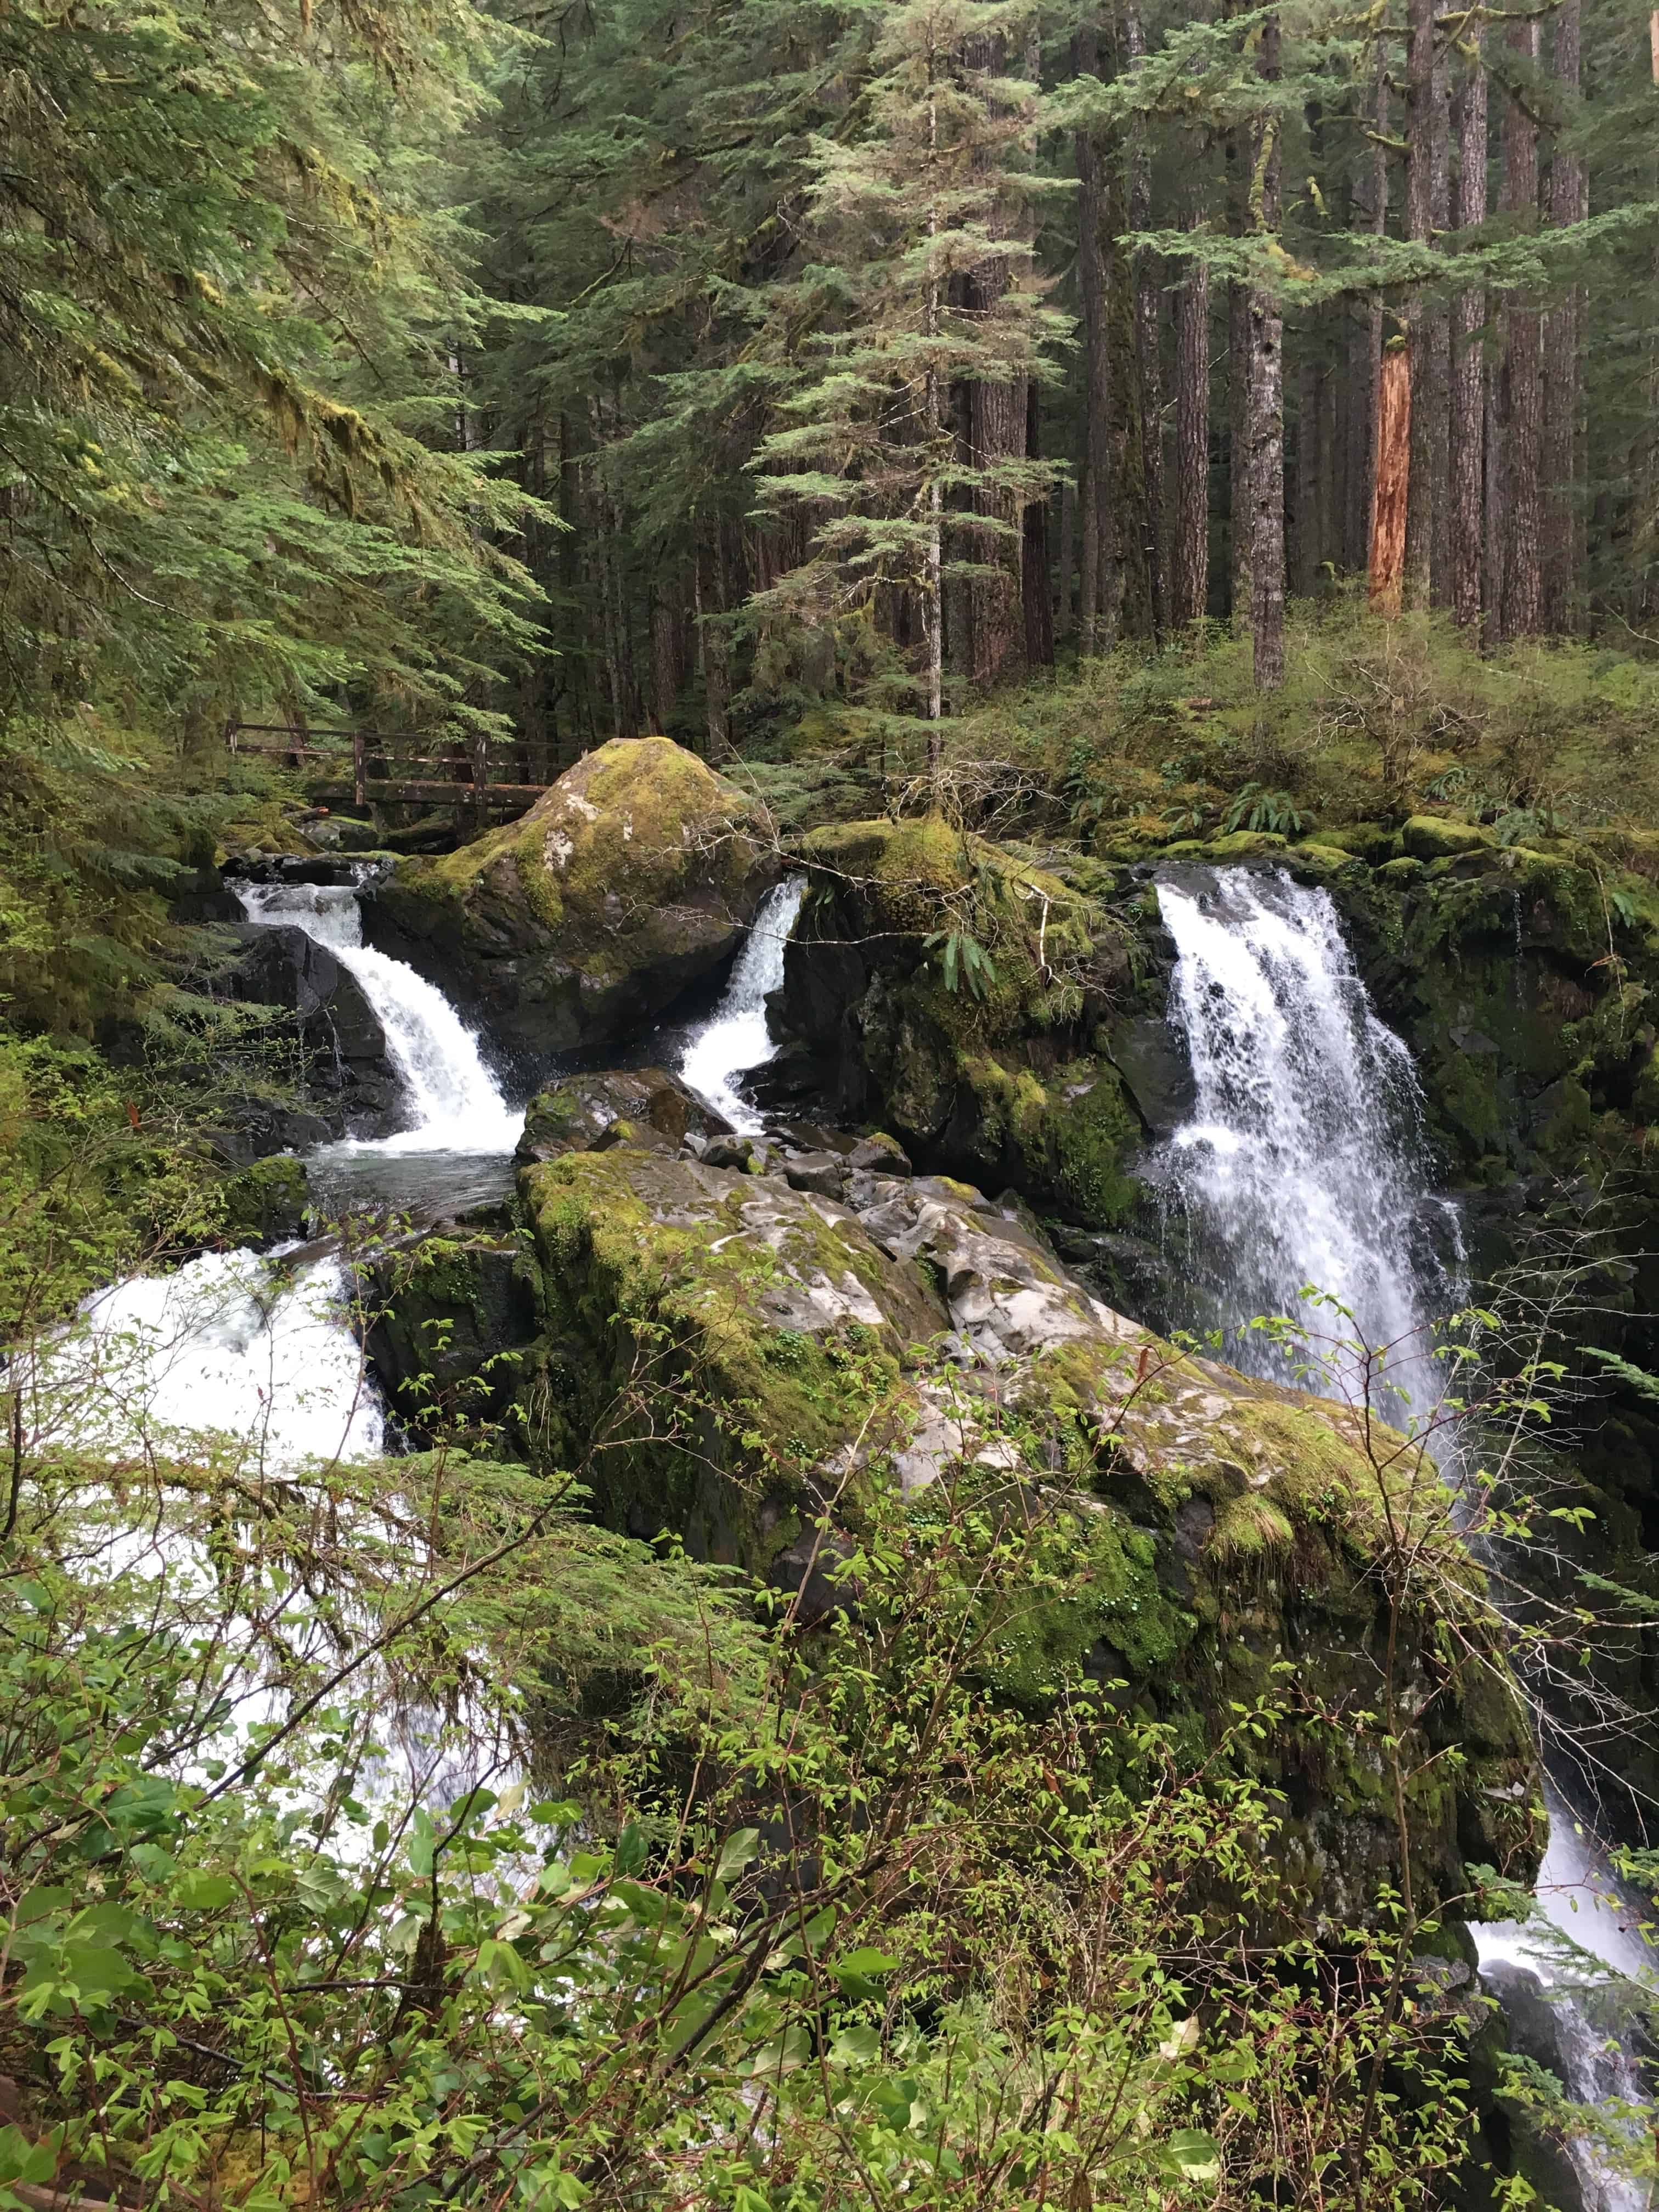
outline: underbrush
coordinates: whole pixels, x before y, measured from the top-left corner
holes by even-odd
[[[1293,606],[1288,622],[1285,687],[1267,697],[1254,690],[1249,639],[1211,624],[1193,641],[1152,655],[1130,648],[1032,680],[963,714],[947,730],[947,801],[970,827],[1155,844],[1249,829],[1297,832],[1429,811],[1513,825],[1521,838],[1592,829],[1644,828],[1659,821],[1659,662],[1574,640],[1522,644],[1483,657],[1439,614],[1377,619],[1353,596]],[[889,770],[888,787],[897,796],[921,763],[908,758]]]

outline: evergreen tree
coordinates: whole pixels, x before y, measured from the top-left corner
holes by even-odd
[[[759,456],[761,498],[775,512],[805,511],[811,532],[805,557],[753,599],[757,620],[837,637],[848,628],[885,629],[900,648],[902,672],[874,681],[868,695],[891,705],[918,696],[926,719],[936,726],[944,712],[945,586],[953,578],[998,592],[1006,590],[1003,550],[1018,554],[1024,505],[1047,494],[1055,467],[1024,453],[1024,405],[1018,452],[982,436],[985,392],[1011,393],[1047,374],[1047,350],[1063,332],[1064,319],[1043,304],[1025,215],[1038,184],[1027,166],[1041,118],[1040,95],[1029,80],[996,76],[988,58],[1022,24],[1025,9],[975,0],[918,0],[885,11],[864,100],[868,129],[854,142],[813,138],[807,232],[815,259],[780,299],[768,336],[773,359],[789,360],[792,325],[807,313],[816,323]]]

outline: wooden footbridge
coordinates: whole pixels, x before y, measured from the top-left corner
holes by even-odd
[[[376,800],[401,804],[432,804],[483,810],[528,807],[548,788],[558,772],[542,749],[515,740],[475,736],[469,739],[435,739],[422,733],[380,732],[349,726],[264,725],[231,720],[227,726],[227,743],[233,754],[256,754],[281,760],[302,773],[308,796],[319,803],[346,801],[361,807]]]

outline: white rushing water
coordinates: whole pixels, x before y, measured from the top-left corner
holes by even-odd
[[[766,1064],[778,1050],[767,1024],[765,1000],[782,985],[787,943],[798,917],[805,888],[805,877],[796,875],[776,885],[762,902],[720,1003],[708,1024],[691,1039],[682,1057],[679,1072],[685,1083],[740,1133],[760,1134],[764,1121],[737,1087],[741,1076]]]
[[[228,1455],[240,1474],[290,1474],[311,1462],[371,1460],[383,1449],[381,1406],[347,1315],[344,1272],[337,1256],[315,1260],[290,1274],[281,1260],[240,1249],[204,1255],[168,1276],[128,1278],[87,1302],[80,1328],[44,1356],[42,1389],[62,1410],[44,1418],[59,1420],[78,1446],[103,1455],[172,1459]]]
[[[350,887],[251,884],[236,893],[248,919],[258,925],[296,927],[328,950],[358,983],[383,1029],[391,1058],[403,1085],[410,1127],[394,1137],[377,1141],[377,1150],[422,1152],[512,1153],[521,1131],[523,1117],[511,1108],[482,1058],[477,1037],[444,994],[407,964],[363,944],[359,894]]]
[[[1456,1297],[1456,1275],[1436,1250],[1436,1227],[1455,1251],[1455,1223],[1429,1200],[1419,1091],[1407,1047],[1375,1015],[1328,892],[1297,884],[1283,873],[1234,869],[1159,883],[1160,910],[1177,948],[1169,1016],[1190,1054],[1194,1109],[1154,1162],[1155,1180],[1192,1237],[1190,1268],[1210,1309],[1234,1330],[1229,1354],[1247,1370],[1280,1377],[1298,1363],[1243,1325],[1260,1314],[1300,1318],[1312,1340],[1358,1336],[1375,1351],[1386,1346],[1399,1417],[1430,1419],[1438,1394],[1427,1335]],[[1552,1832],[1531,1921],[1472,1927],[1490,1985],[1545,2018],[1550,2064],[1582,2105],[1641,2104],[1645,2095],[1627,2036],[1608,2024],[1621,1982],[1653,1983],[1652,1957],[1600,1853],[1556,1793],[1547,1789]],[[1645,2212],[1649,2188],[1614,2172],[1594,2141],[1577,2139],[1569,2148],[1586,2212]],[[1355,1386],[1340,1356],[1329,1372],[1304,1371],[1304,1384],[1340,1395]],[[1354,1317],[1350,1324],[1302,1299],[1309,1285],[1337,1299]]]
[[[1177,947],[1170,1011],[1191,1055],[1194,1109],[1155,1160],[1152,1174],[1193,1238],[1189,1273],[1236,1326],[1259,1316],[1287,1316],[1307,1328],[1314,1353],[1328,1341],[1358,1337],[1375,1352],[1387,1348],[1389,1378],[1408,1403],[1426,1410],[1435,1396],[1425,1328],[1448,1302],[1448,1284],[1429,1236],[1419,1090],[1407,1048],[1373,1012],[1328,893],[1274,874],[1237,869],[1157,886],[1163,918]],[[1256,1336],[1249,1350],[1280,1376],[1297,1363]],[[1352,1322],[1303,1299],[1309,1286],[1339,1302]],[[1455,1231],[1443,1212],[1436,1224]]]

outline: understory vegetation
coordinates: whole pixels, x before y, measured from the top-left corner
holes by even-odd
[[[1087,1493],[1036,1492],[968,1463],[917,1499],[870,1486],[856,1548],[835,1554],[836,1611],[757,1600],[741,1577],[593,1527],[577,1471],[529,1470],[454,1449],[282,1475],[252,1452],[174,1431],[124,1464],[49,1448],[9,1521],[0,1603],[6,1936],[0,2189],[23,2212],[54,2197],[183,2205],[706,2205],[760,2212],[842,2205],[1418,2205],[1449,2189],[1522,2205],[1528,2185],[1493,2180],[1478,2106],[1500,2087],[1516,2124],[1595,2130],[1628,2160],[1630,2114],[1569,2111],[1547,2075],[1500,2052],[1490,1999],[1471,1996],[1455,1929],[1384,1887],[1357,1923],[1294,1935],[1307,1900],[1278,1868],[1284,1800],[1259,1774],[1258,1747],[1288,1725],[1375,1763],[1384,1797],[1400,1731],[1389,1710],[1318,1714],[1285,1663],[1206,1741],[1148,1717],[1046,1626],[1087,1599]],[[1400,1527],[1383,1583],[1402,1597],[1437,1547],[1438,1480],[1419,1446],[1377,1461],[1376,1522]],[[32,1434],[65,1435],[99,1376],[69,1343],[33,1370]],[[1488,1868],[1482,1911],[1526,1908]],[[699,1413],[694,1370],[679,1408],[688,1434]]]
[[[1620,1909],[1647,1924],[1659,1790],[1659,17],[1626,0],[1451,11],[913,0],[0,0],[0,2212],[1589,2212],[1590,2185],[1654,2186],[1654,2000],[1538,1927],[1545,1753],[1628,1806]],[[1424,1158],[1468,1206],[1436,1410],[1407,1419],[1383,1348],[1326,1300],[1189,1335],[1150,1313],[1181,1255],[1146,1160],[1178,1121],[1153,865],[1264,859],[1332,905],[1425,1088]],[[262,979],[236,883],[350,890],[359,859],[379,888],[372,950],[421,968],[518,1103],[561,1070],[672,1054],[784,878],[804,878],[773,1102],[809,1155],[794,1178],[699,1103],[673,1076],[663,1128],[585,1099],[536,1115],[485,1218],[322,1201],[307,1174],[352,1120],[351,1017],[404,1136],[384,1026],[323,940],[300,931]],[[198,1266],[228,1290],[206,1334],[227,1360],[270,1357],[272,1315],[317,1272],[374,1452],[286,1447],[273,1358],[252,1437],[165,1423],[93,1301]],[[1499,2008],[1469,1926],[1522,1921],[1618,2081],[1588,2100]],[[992,1224],[1015,1306],[1056,1334],[988,1350],[957,1323]],[[424,1309],[394,1377],[387,1309],[425,1267]],[[1260,1391],[1224,1364],[1267,1331],[1282,1356]],[[957,1275],[911,1230],[954,1206]],[[1163,1461],[1129,1452],[1128,1408],[1166,1421]],[[1383,401],[1417,403],[1391,476]]]

